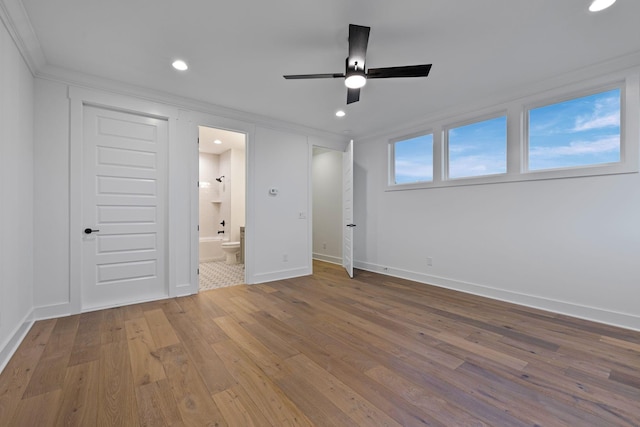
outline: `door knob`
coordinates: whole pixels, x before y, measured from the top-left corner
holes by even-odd
[[[90,234],[94,232],[99,232],[100,230],[88,228],[84,229],[84,231],[85,234]]]

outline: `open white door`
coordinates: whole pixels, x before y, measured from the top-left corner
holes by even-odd
[[[355,225],[353,222],[353,140],[351,140],[343,154],[343,258],[343,266],[351,278],[353,278],[353,229]]]

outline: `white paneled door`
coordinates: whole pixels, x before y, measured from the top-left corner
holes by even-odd
[[[343,154],[343,266],[351,278],[353,278],[353,229],[355,225],[353,222],[353,141],[351,141]]]
[[[118,305],[159,298],[168,295],[168,287],[165,280],[165,236],[166,180],[167,122],[160,119],[85,105],[83,109],[83,137],[82,230],[77,230],[83,234],[82,263],[82,310]]]

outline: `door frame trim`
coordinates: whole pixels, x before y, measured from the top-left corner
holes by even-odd
[[[167,262],[165,280],[169,297],[175,296],[176,292],[175,267],[175,251],[172,247],[176,232],[170,225],[173,212],[176,208],[172,207],[171,200],[172,196],[170,180],[175,172],[175,162],[171,162],[172,146],[171,142],[176,140],[177,121],[179,114],[178,109],[166,105],[117,94],[70,86],[68,92],[70,115],[69,154],[69,312],[73,314],[82,313],[82,265],[83,261],[82,248],[82,188],[83,166],[83,113],[85,105],[109,109],[126,113],[131,113],[166,120],[168,128],[167,167],[167,205],[165,223],[166,240],[165,245],[165,258]]]
[[[255,255],[253,250],[255,246],[253,233],[255,220],[254,210],[254,189],[253,183],[255,170],[254,143],[256,125],[251,123],[203,112],[189,111],[182,119],[189,127],[189,135],[192,135],[194,143],[191,152],[191,180],[193,184],[189,190],[191,197],[191,219],[192,223],[191,232],[191,280],[192,288],[190,293],[197,293],[199,289],[199,279],[197,272],[199,265],[199,234],[197,227],[199,220],[199,196],[197,184],[199,177],[199,151],[197,142],[199,126],[221,129],[243,134],[245,135],[245,273],[244,279],[246,284],[256,283],[255,272]]]

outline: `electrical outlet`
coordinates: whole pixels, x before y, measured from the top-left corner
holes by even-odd
[[[433,264],[433,259],[432,257],[428,257],[426,258],[427,266],[432,266]]]

